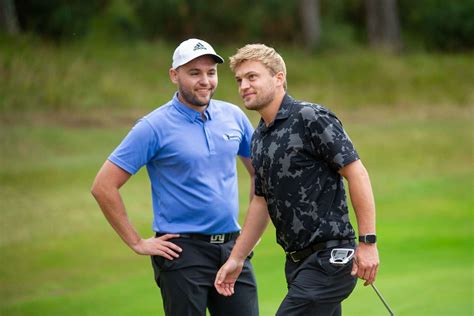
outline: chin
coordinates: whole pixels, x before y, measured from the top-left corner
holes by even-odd
[[[257,107],[256,106],[252,104],[248,104],[244,103],[245,108],[249,110],[255,110]]]

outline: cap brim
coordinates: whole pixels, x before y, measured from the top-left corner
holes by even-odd
[[[224,63],[224,59],[220,56],[216,54],[208,54],[213,57],[216,62],[220,64]]]
[[[224,63],[224,59],[220,56],[216,54],[208,53],[200,55],[199,55],[182,61],[181,63],[176,65],[172,65],[173,68],[175,69],[188,63],[197,58],[204,56],[209,56],[213,58],[216,62],[216,63],[220,64]]]

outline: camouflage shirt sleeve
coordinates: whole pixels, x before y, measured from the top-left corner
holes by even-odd
[[[348,135],[344,129],[341,122],[333,113],[318,105],[303,108],[300,113],[305,121],[307,129],[307,133],[310,139],[315,156],[324,161],[334,170],[338,170],[350,163],[359,159],[359,157]]]
[[[252,146],[251,156],[252,164],[255,169],[256,170],[260,167],[255,164],[256,159],[255,154],[257,152],[261,152],[261,149],[259,149],[255,148],[261,146],[261,143],[256,142],[256,138],[259,137],[260,131],[257,127],[252,137],[251,148]],[[254,191],[255,189],[254,194],[258,196],[264,196],[264,194],[262,186],[262,175],[260,172],[256,172],[255,175],[254,185],[255,183]]]

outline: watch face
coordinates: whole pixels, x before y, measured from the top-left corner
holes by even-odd
[[[376,235],[372,234],[367,234],[369,235],[361,236],[360,235],[359,240],[364,243],[376,243]]]
[[[376,243],[376,236],[374,235],[366,235],[366,243]]]

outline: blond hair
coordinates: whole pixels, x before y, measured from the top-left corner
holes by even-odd
[[[230,60],[230,66],[231,70],[235,73],[236,68],[241,64],[246,61],[254,61],[261,62],[270,72],[272,76],[273,76],[279,72],[283,72],[285,79],[284,83],[284,87],[285,91],[287,90],[286,73],[286,66],[284,61],[282,57],[278,54],[274,48],[267,46],[263,44],[249,44],[237,50],[237,53],[229,58]]]

